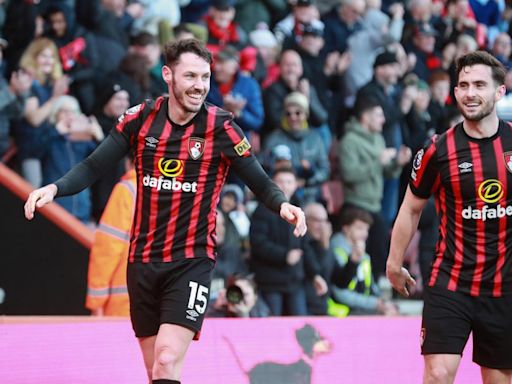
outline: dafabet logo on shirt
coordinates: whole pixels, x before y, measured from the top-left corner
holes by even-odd
[[[194,193],[197,192],[197,182],[188,182],[177,180],[176,178],[182,175],[184,171],[184,162],[180,160],[161,158],[158,162],[158,169],[163,176],[156,177],[146,174],[143,179],[143,184],[144,186],[157,189],[158,191],[162,190],[175,191],[190,192]]]
[[[469,206],[463,209],[462,213],[463,219],[469,219],[487,221],[485,220],[500,218],[507,216],[512,216],[512,206],[502,206],[499,202],[504,197],[505,193],[502,183],[496,179],[488,179],[479,184],[478,191],[478,198],[485,203],[480,209]],[[494,204],[499,203],[495,206],[490,207],[488,204]]]

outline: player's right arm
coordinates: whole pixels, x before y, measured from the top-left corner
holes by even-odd
[[[132,108],[119,118],[118,123],[107,137],[95,150],[95,151],[84,160],[75,166],[62,177],[54,183],[45,186],[31,192],[25,204],[24,209],[25,217],[30,221],[34,216],[35,208],[40,208],[53,201],[54,197],[73,195],[90,186],[101,176],[126,155],[129,151],[131,138],[140,126],[141,115],[142,109],[147,108],[144,104]]]
[[[422,210],[426,204],[428,200],[415,196],[408,187],[393,228],[389,254],[386,269],[386,274],[393,288],[406,297],[409,296],[408,286],[412,286],[416,283],[407,270],[403,266],[403,261],[405,252],[417,229]]]

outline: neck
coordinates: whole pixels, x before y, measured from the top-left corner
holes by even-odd
[[[470,137],[478,139],[487,138],[493,136],[497,132],[499,124],[499,119],[495,113],[490,115],[479,121],[472,121],[465,119],[463,123],[463,128],[466,133]]]
[[[169,97],[168,102],[168,116],[172,122],[178,125],[184,125],[190,121],[196,114],[196,112],[189,112],[183,109],[176,100]]]

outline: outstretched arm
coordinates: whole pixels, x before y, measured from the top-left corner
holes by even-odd
[[[402,266],[404,257],[405,251],[416,231],[422,210],[426,204],[428,200],[420,198],[414,195],[408,186],[408,188],[393,228],[391,240],[390,251],[387,262],[386,274],[390,282],[394,289],[404,296],[409,297],[408,286],[414,286],[415,282],[406,269]]]
[[[127,154],[129,147],[128,142],[121,139],[117,139],[110,135],[96,148],[92,154],[83,161],[75,166],[61,178],[54,183],[45,186],[31,192],[24,206],[25,217],[30,221],[34,216],[35,208],[40,208],[53,201],[54,197],[70,195],[77,193],[91,185],[103,174]]]

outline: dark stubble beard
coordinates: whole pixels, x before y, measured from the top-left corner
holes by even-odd
[[[480,121],[491,114],[494,110],[495,102],[492,102],[488,101],[490,102],[485,102],[483,108],[480,112],[475,115],[469,115],[464,111],[463,107],[460,102],[459,104],[459,109],[464,118],[469,121],[476,122]]]
[[[196,107],[191,108],[186,105],[184,98],[185,98],[185,94],[186,92],[182,94],[180,94],[175,84],[173,82],[172,84],[172,90],[174,97],[179,103],[183,109],[185,111],[189,113],[197,113],[200,109],[202,104],[200,104]]]

